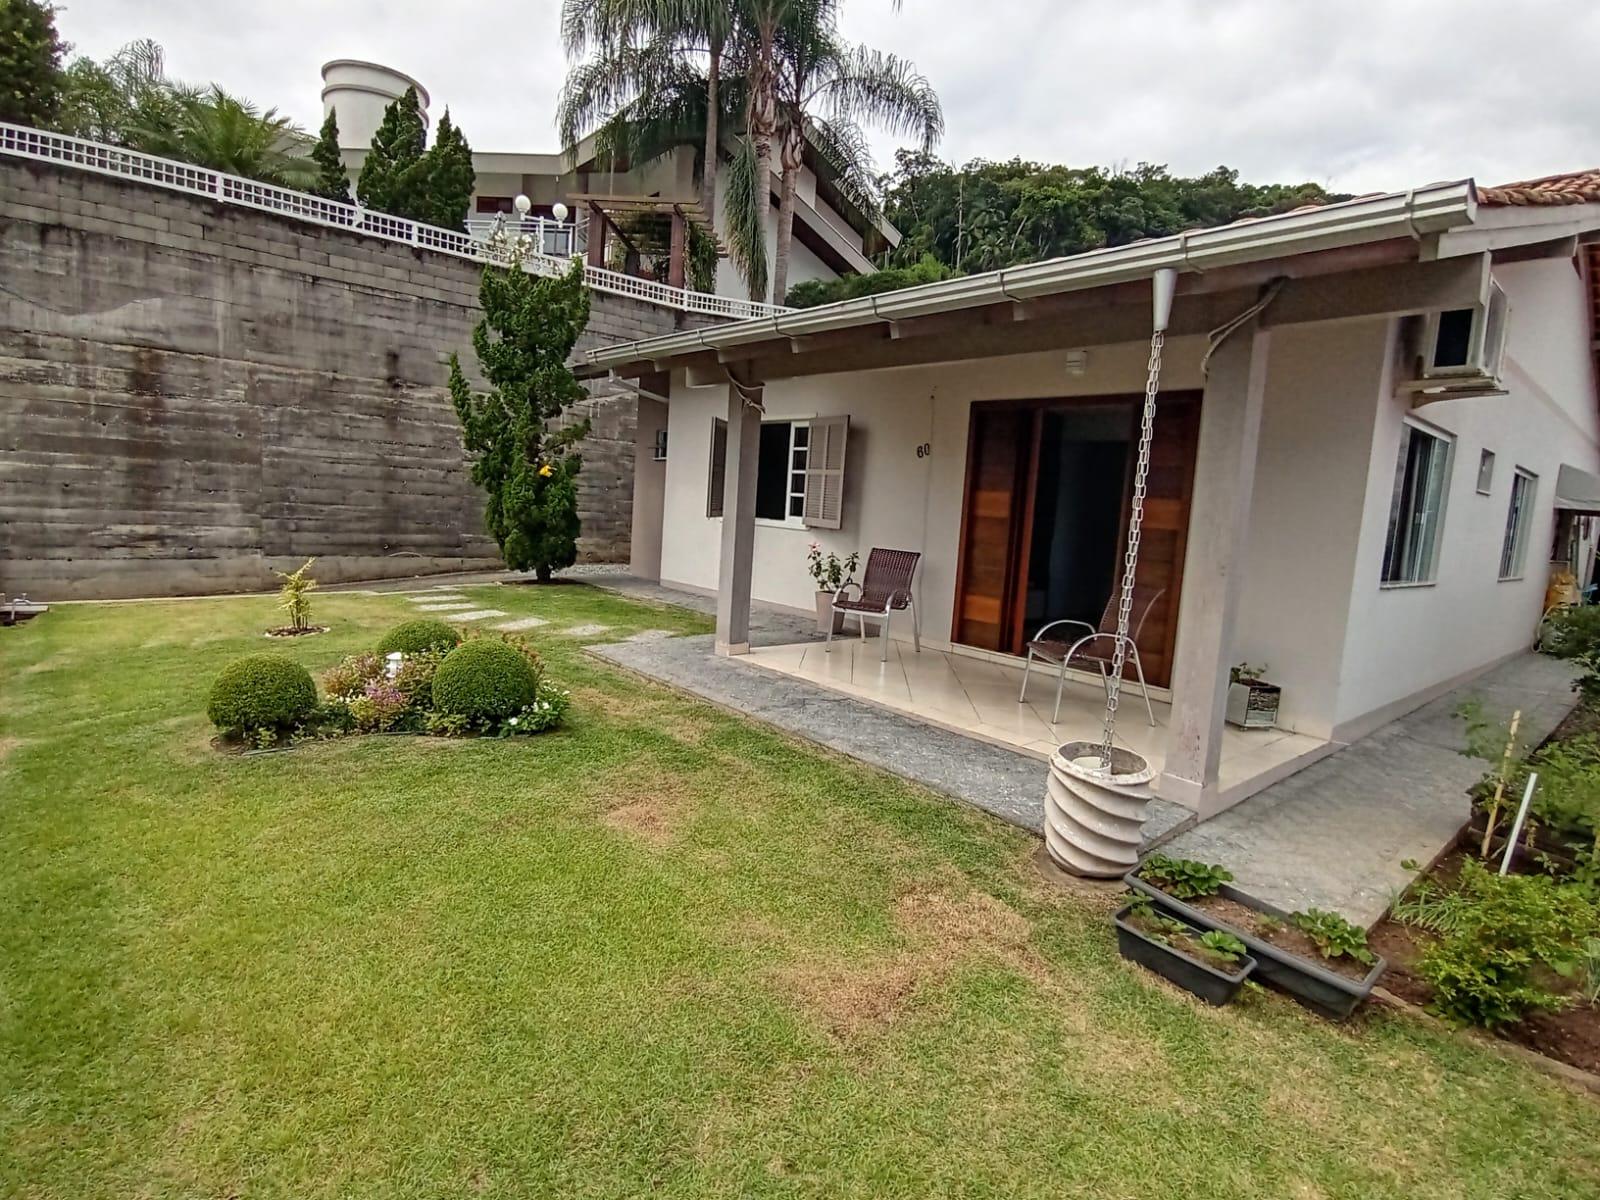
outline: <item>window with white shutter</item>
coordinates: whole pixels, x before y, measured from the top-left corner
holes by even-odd
[[[838,530],[842,525],[848,416],[813,417],[809,424],[809,436],[804,467],[803,522],[807,527]]]

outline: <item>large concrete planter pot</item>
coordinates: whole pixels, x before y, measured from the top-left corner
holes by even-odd
[[[1119,878],[1136,866],[1154,773],[1142,756],[1114,747],[1109,765],[1102,766],[1098,743],[1074,742],[1061,745],[1051,759],[1044,810],[1045,847],[1053,861],[1070,873],[1089,878]]]
[[[815,594],[815,600],[817,620],[816,632],[820,635],[827,635],[830,630],[836,634],[844,632],[845,613],[835,612],[832,606],[835,592],[819,589]]]

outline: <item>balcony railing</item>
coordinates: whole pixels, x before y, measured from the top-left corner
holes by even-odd
[[[527,237],[530,244],[541,253],[552,257],[569,258],[582,253],[586,248],[585,230],[573,222],[557,222],[552,218],[541,217],[520,219],[502,215],[474,215],[468,217],[465,224],[468,233],[475,241],[486,242],[502,225],[506,234],[512,238]]]
[[[177,161],[29,127],[0,123],[0,155],[53,163],[209,199],[221,203],[275,213],[294,220],[339,229],[475,261],[506,261],[488,242],[488,233],[445,229]],[[693,291],[584,264],[584,279],[591,289],[677,310],[743,319],[788,311],[780,306]],[[580,237],[569,227],[565,242],[554,221],[535,219],[522,225],[533,224],[532,249],[522,260],[525,270],[545,276],[560,276],[568,270]]]

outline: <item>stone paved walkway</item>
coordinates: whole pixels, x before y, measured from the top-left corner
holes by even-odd
[[[714,655],[711,635],[593,646],[588,652],[608,661],[918,783],[1036,833],[1041,832],[1047,767],[1036,758],[911,720],[900,714],[794,679]],[[786,644],[815,637],[813,621],[758,602],[752,606],[751,641],[754,645]],[[632,578],[591,579],[592,583],[632,598],[714,612],[715,598],[684,593]],[[1192,819],[1186,809],[1156,801],[1146,833],[1150,840],[1167,834]]]
[[[1571,682],[1576,673],[1567,663],[1529,653],[1488,672],[1170,841],[1162,852],[1228,866],[1242,889],[1289,912],[1313,906],[1339,912],[1362,926],[1374,923],[1415,874],[1399,865],[1410,858],[1426,866],[1451,840],[1469,816],[1468,790],[1490,765],[1463,755],[1464,723],[1454,715],[1465,700],[1481,699],[1487,714],[1500,721],[1521,708],[1523,732],[1533,746],[1547,736],[1574,706]]]

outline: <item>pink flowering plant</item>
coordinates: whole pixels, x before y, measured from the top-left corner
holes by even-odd
[[[379,678],[368,682],[360,694],[348,699],[347,704],[357,732],[383,732],[396,728],[411,709],[410,700],[394,681],[386,678]]]

